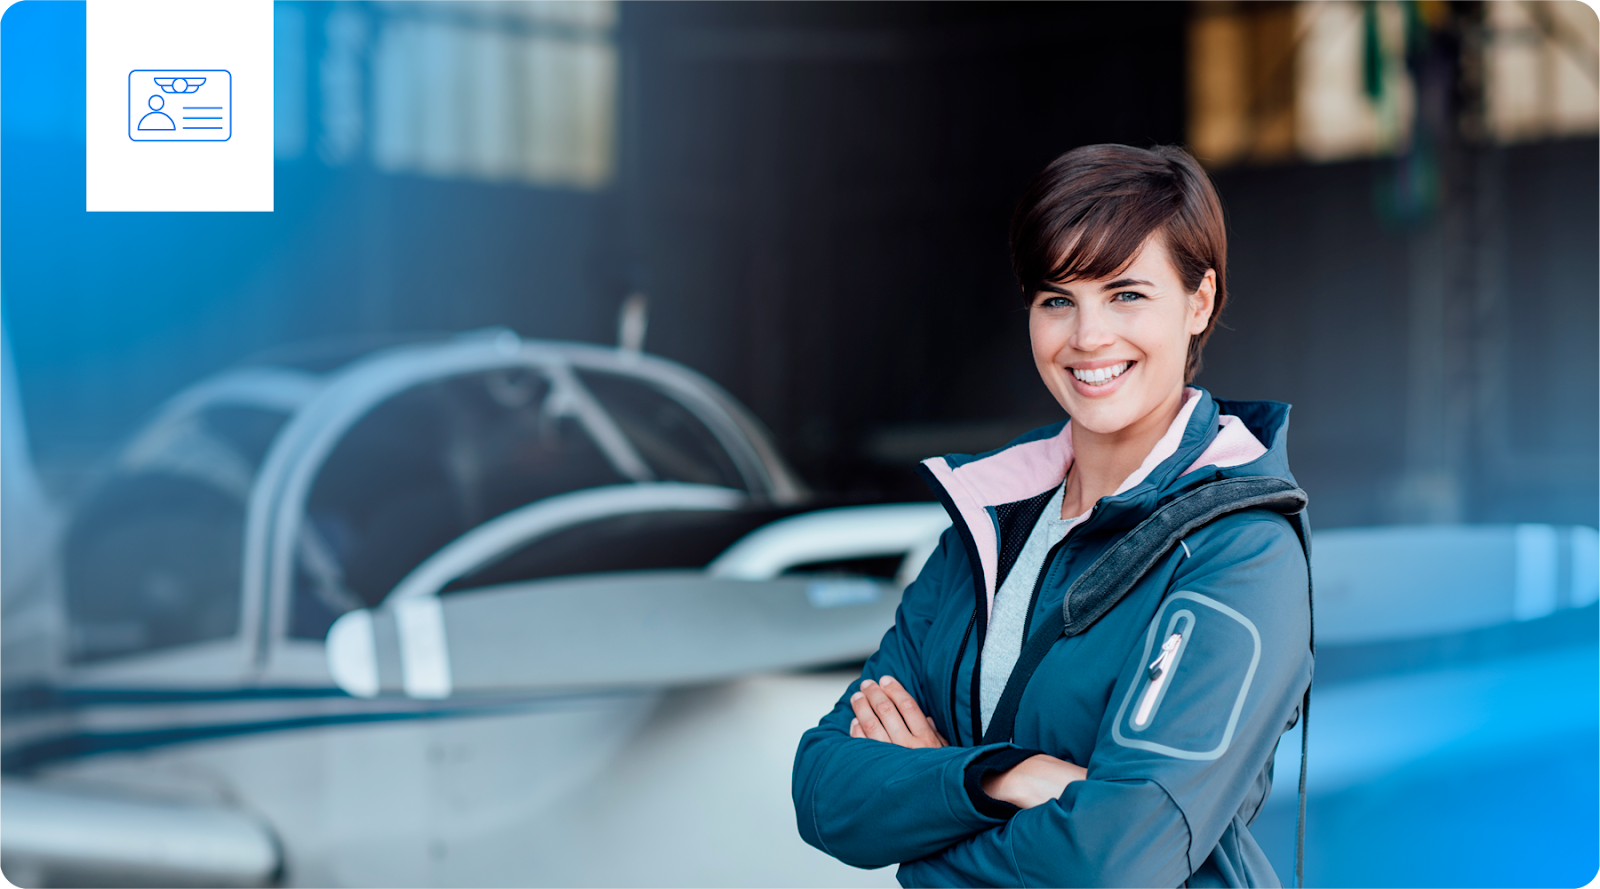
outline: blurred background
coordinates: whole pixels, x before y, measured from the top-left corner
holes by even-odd
[[[84,5],[26,0],[7,11],[0,32],[0,288],[10,367],[5,447],[31,453],[39,500],[70,516],[104,466],[169,396],[250,357],[321,341],[359,352],[415,336],[504,327],[523,337],[615,345],[624,301],[648,307],[643,349],[702,373],[750,410],[807,487],[843,504],[927,501],[912,466],[927,455],[986,450],[1060,415],[1033,369],[1004,233],[1013,201],[1029,177],[1059,153],[1085,143],[1184,144],[1211,170],[1229,220],[1229,301],[1197,382],[1221,397],[1292,402],[1291,457],[1319,532],[1417,534],[1458,528],[1468,543],[1439,543],[1438,558],[1505,545],[1507,615],[1389,632],[1381,595],[1336,621],[1317,678],[1330,703],[1313,720],[1306,877],[1310,885],[1584,885],[1600,869],[1594,528],[1600,521],[1600,141],[1600,25],[1577,0],[1476,2],[934,3],[276,2],[276,210],[269,214],[84,213]],[[1283,877],[1292,879],[1293,789],[1289,736],[1275,793],[1255,830]],[[7,583],[20,556],[12,487],[6,503]],[[1456,589],[1414,593],[1447,613]],[[1545,583],[1548,608],[1516,606]]]
[[[873,497],[922,497],[908,466],[927,454],[986,447],[1055,415],[1027,354],[1003,235],[1010,208],[1025,179],[1066,148],[1093,142],[1185,143],[1212,169],[1232,225],[1231,302],[1199,382],[1223,396],[1295,403],[1295,469],[1316,496],[1319,527],[1413,521],[1595,521],[1594,58],[1592,18],[1582,4],[933,4],[277,4],[277,211],[271,215],[87,214],[81,210],[80,66],[71,10],[16,10],[6,54],[7,217],[6,312],[41,475],[66,496],[86,467],[175,389],[258,350],[313,338],[507,325],[529,336],[613,343],[619,304],[635,290],[650,296],[649,351],[684,362],[722,384],[766,423],[789,460],[816,486]],[[128,274],[155,245],[182,245],[191,275]]]

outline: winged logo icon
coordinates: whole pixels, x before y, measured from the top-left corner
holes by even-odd
[[[197,92],[207,79],[203,77],[155,77],[154,81],[161,91],[170,94],[185,94]]]

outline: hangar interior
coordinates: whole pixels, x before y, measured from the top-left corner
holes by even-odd
[[[1230,301],[1198,382],[1222,396],[1294,403],[1295,468],[1314,496],[1319,527],[1422,521],[1596,521],[1595,240],[1595,159],[1594,117],[1584,118],[1583,29],[1560,18],[1486,23],[1499,80],[1469,90],[1442,25],[1429,57],[1399,51],[1369,110],[1334,92],[1339,46],[1363,33],[1357,6],[1249,4],[1223,16],[1220,4],[621,4],[294,4],[276,4],[277,208],[271,215],[87,214],[80,207],[83,123],[53,97],[82,83],[81,47],[8,31],[5,151],[7,216],[5,277],[6,314],[36,459],[54,492],[69,497],[92,463],[181,385],[283,344],[505,325],[528,337],[615,343],[620,305],[634,292],[648,296],[647,349],[703,371],[752,409],[813,487],[864,500],[926,497],[908,466],[930,454],[988,449],[1058,413],[1031,368],[1004,242],[1010,204],[1029,174],[1067,147],[1094,142],[1188,143],[1211,164],[1231,226]],[[1518,79],[1565,86],[1580,112],[1519,97]],[[46,32],[68,34],[78,11],[15,9]],[[1385,145],[1380,109],[1419,102],[1417,139],[1399,110]],[[1217,62],[1203,50],[1216,34],[1259,49]],[[1268,51],[1279,33],[1297,50]]]
[[[1581,884],[1598,867],[1596,781],[1594,697],[1595,530],[1600,521],[1600,22],[1577,0],[1062,3],[275,2],[274,213],[85,213],[85,4],[25,1],[7,9],[0,32],[0,303],[6,346],[6,665],[27,662],[28,607],[16,582],[33,562],[65,554],[65,572],[116,583],[100,555],[35,547],[46,526],[15,518],[31,479],[11,476],[15,454],[31,455],[43,500],[90,526],[117,475],[185,447],[183,416],[156,414],[185,387],[256,365],[319,374],[365,353],[478,362],[472,372],[355,420],[307,502],[368,531],[393,518],[391,542],[330,572],[317,547],[360,551],[360,535],[329,523],[279,546],[302,572],[277,579],[284,612],[236,596],[241,532],[200,509],[181,529],[223,599],[136,639],[114,607],[67,645],[76,667],[228,637],[240,676],[264,668],[268,638],[325,684],[322,643],[342,615],[366,614],[407,583],[456,608],[474,584],[615,570],[595,530],[496,550],[491,526],[537,525],[539,499],[615,483],[697,486],[697,514],[648,526],[666,543],[629,552],[653,568],[715,567],[768,580],[732,542],[799,509],[806,488],[833,504],[895,511],[909,529],[892,559],[797,559],[789,568],[865,571],[886,585],[928,556],[917,537],[944,520],[912,468],[924,456],[990,449],[1061,414],[1034,372],[1005,236],[1012,203],[1030,176],[1064,149],[1099,142],[1188,145],[1214,176],[1230,227],[1229,299],[1197,382],[1221,397],[1292,402],[1291,455],[1318,533],[1319,730],[1313,730],[1307,874],[1312,885]],[[620,749],[646,751],[578,809],[603,826],[664,824],[684,793],[776,831],[741,867],[811,867],[784,797],[794,737],[838,691],[836,673],[734,674],[737,681],[674,693],[672,706],[622,696],[548,734],[598,770]],[[382,784],[385,816],[425,818],[535,774],[514,731],[489,742],[441,729],[409,738],[414,761],[371,784],[348,778],[381,759],[352,742],[329,781],[284,785],[273,771],[239,767],[240,785],[289,811],[325,788],[366,804]],[[505,883],[506,837],[453,835],[448,817],[429,840],[399,849],[311,834],[281,846],[302,869],[262,871],[292,884]],[[404,518],[441,515],[437,489],[377,517],[356,515],[363,492],[423,479],[446,450],[464,466],[501,465],[503,440],[536,427],[546,448],[517,466],[519,487],[458,485],[471,518],[408,538]],[[735,735],[759,715],[765,771],[747,786],[661,785],[654,803],[626,793],[691,744],[686,712]],[[1287,882],[1295,832],[1291,733],[1255,833]],[[59,755],[94,775],[106,736],[7,745],[0,767],[9,782]],[[587,414],[547,355],[505,365],[536,339],[604,358],[585,383],[610,420]],[[362,689],[420,709],[439,686],[399,687],[391,664],[330,692],[340,706],[365,707]],[[693,379],[679,403],[627,385],[650,372],[658,382],[695,372],[733,397],[696,420]],[[816,587],[776,577],[805,609],[890,601],[858,580]],[[256,471],[289,408],[268,423],[219,431]],[[552,854],[587,848],[581,829],[541,812],[534,833]],[[379,465],[361,447],[404,439],[428,459]],[[724,453],[702,420],[714,413],[750,447]],[[642,536],[634,515],[608,516],[606,547]],[[599,878],[571,862],[540,873],[557,883]],[[474,682],[526,663],[487,653]],[[304,379],[287,374],[271,397],[298,406]],[[378,871],[340,871],[354,848]],[[737,879],[685,869],[687,883]],[[485,639],[509,623],[477,616]],[[1483,765],[1512,763],[1485,787]],[[578,585],[626,603],[629,591]]]

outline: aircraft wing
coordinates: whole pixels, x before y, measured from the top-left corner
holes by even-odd
[[[267,886],[276,882],[281,869],[281,851],[275,835],[263,822],[238,810],[222,805],[164,800],[7,777],[0,785],[0,861],[9,880],[21,885],[220,886]]]

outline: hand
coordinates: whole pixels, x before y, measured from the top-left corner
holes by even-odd
[[[1060,797],[1069,783],[1086,778],[1086,769],[1047,754],[1038,754],[1027,759],[1007,771],[985,775],[982,784],[983,792],[994,799],[1005,801],[1024,809],[1031,808]]]
[[[850,736],[854,738],[868,738],[910,748],[934,748],[948,746],[948,742],[940,735],[929,718],[924,715],[917,703],[901,684],[891,676],[883,676],[880,683],[864,679],[859,690],[851,698],[851,704],[856,716],[850,724]]]

